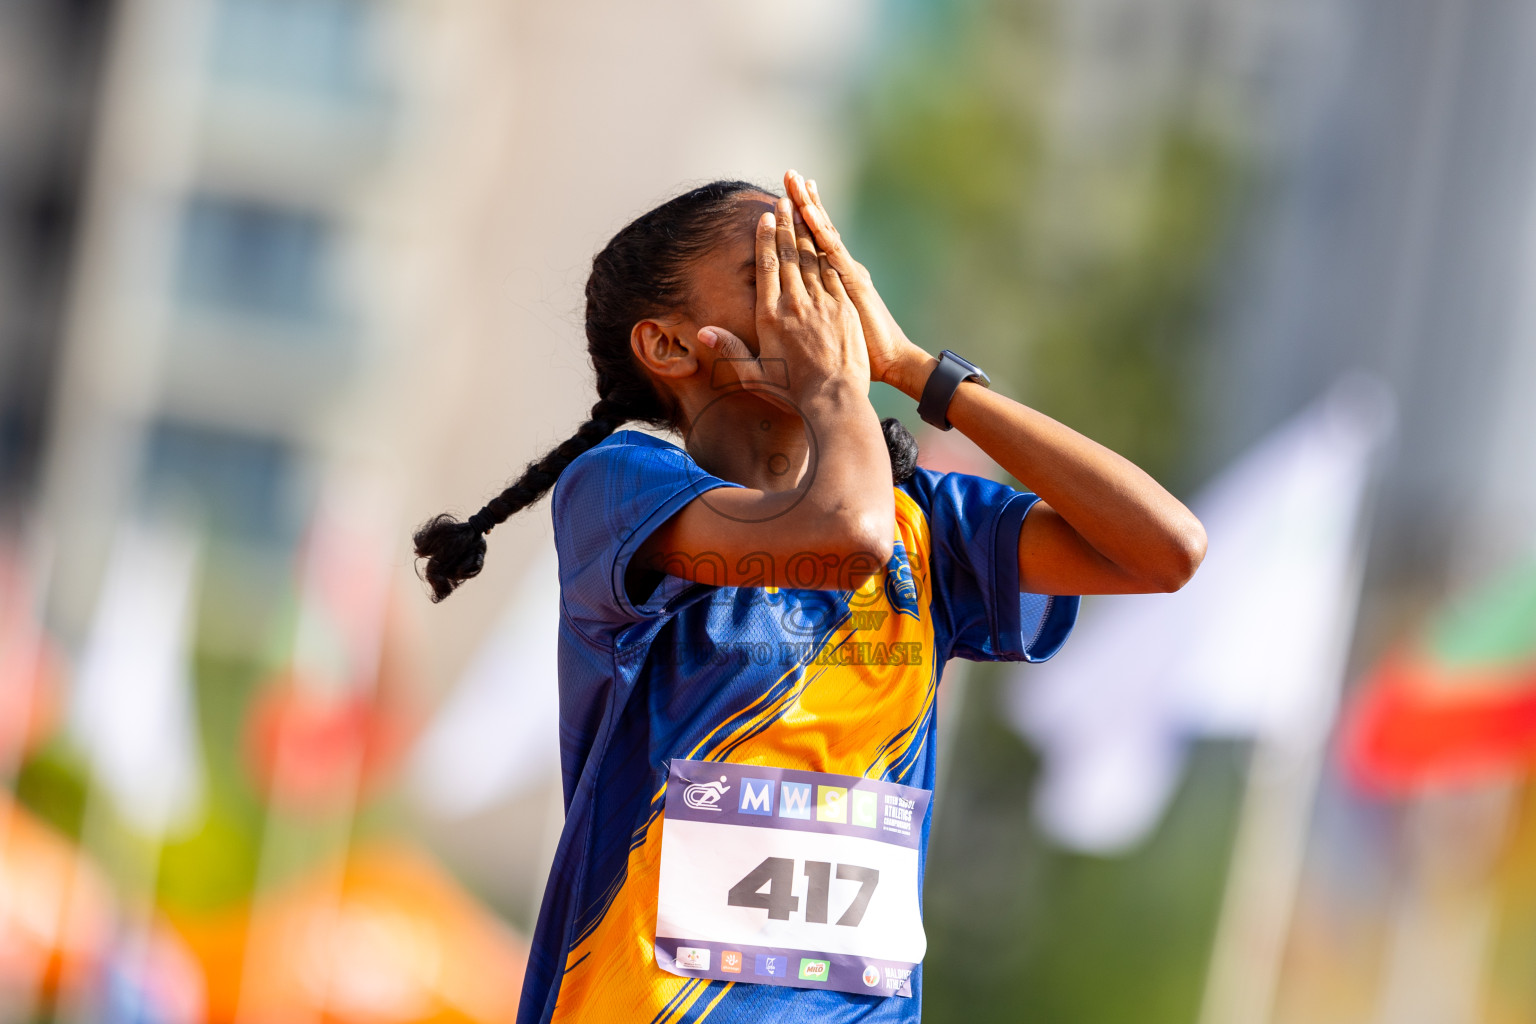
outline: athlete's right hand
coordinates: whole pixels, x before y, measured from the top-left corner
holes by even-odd
[[[775,213],[763,213],[756,228],[756,327],[759,352],[753,353],[743,340],[723,328],[708,325],[699,330],[697,339],[720,354],[713,371],[717,388],[738,385],[796,413],[829,387],[850,387],[867,396],[870,379],[870,365],[858,310],[826,256],[818,256],[810,229],[787,198],[780,198]]]

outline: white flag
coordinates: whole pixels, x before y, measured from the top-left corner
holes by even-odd
[[[1359,519],[1373,453],[1388,434],[1393,419],[1391,399],[1378,383],[1352,378],[1269,436],[1211,483],[1192,504],[1210,539],[1205,563],[1178,593],[1103,597],[1086,608],[1075,635],[1051,663],[1021,672],[1007,690],[1008,715],[1017,729],[1039,747],[1045,763],[1034,806],[1042,824],[1063,846],[1108,854],[1137,844],[1156,825],[1181,776],[1186,740],[1199,736],[1263,738],[1282,745],[1314,741],[1330,724],[1334,712],[1341,630],[1350,631]]]
[[[119,813],[143,832],[157,837],[191,822],[202,796],[201,758],[191,684],[190,664],[194,582],[198,562],[196,541],[191,532],[162,524],[126,521],[119,527],[70,700],[70,730],[84,751],[97,783],[110,792]]]
[[[531,558],[505,612],[422,737],[411,759],[410,780],[416,795],[436,813],[449,817],[469,816],[548,781],[559,773],[557,641],[559,602],[558,562],[552,538],[544,537]]]

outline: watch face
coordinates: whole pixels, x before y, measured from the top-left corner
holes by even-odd
[[[939,356],[939,366],[934,369],[924,387],[918,406],[918,413],[924,421],[943,430],[951,429],[946,410],[959,384],[965,380],[974,380],[984,387],[990,387],[989,378],[979,367],[948,349],[943,349]]]
[[[950,360],[960,365],[966,369],[972,374],[979,377],[982,383],[989,383],[989,379],[985,372],[979,367],[950,350],[945,349],[941,354],[941,358],[947,355]]]

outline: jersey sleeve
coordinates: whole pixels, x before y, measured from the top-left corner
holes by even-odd
[[[608,627],[632,623],[661,613],[670,589],[660,586],[638,604],[632,603],[624,582],[630,559],[652,532],[696,497],[713,488],[743,486],[707,473],[676,444],[605,443],[575,458],[558,479],[553,491],[552,508],[563,608],[575,625],[590,637]]]
[[[1020,593],[1017,545],[1024,518],[1039,496],[982,477],[961,473],[939,473],[920,468],[909,487],[929,519],[933,615],[939,628],[951,639],[948,656],[977,661],[1045,661],[1058,651],[1076,623],[1080,597]]]

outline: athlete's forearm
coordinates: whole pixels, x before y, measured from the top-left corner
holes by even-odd
[[[797,400],[811,442],[810,463],[803,483],[803,514],[816,535],[830,529],[855,549],[888,556],[893,540],[895,519],[888,453],[878,418],[865,392],[842,381],[832,381],[814,394]]]
[[[1144,471],[1120,455],[1038,411],[973,382],[961,383],[948,409],[948,420],[1012,475],[1038,494],[1106,563],[1103,581],[1096,578],[1088,588],[1053,592],[1104,592],[1123,589],[1176,590],[1190,578],[1204,556],[1206,537],[1202,526],[1191,512]],[[884,378],[916,401],[938,360],[913,345]]]
[[[895,511],[888,457],[878,419],[863,390],[849,381],[830,381],[827,386],[797,392],[794,401],[810,435],[810,462],[796,489],[763,492],[754,488],[720,488],[689,504],[653,531],[635,555],[638,564],[672,575],[716,585],[786,587],[804,589],[855,589],[882,571],[894,547]]]
[[[998,464],[1039,493],[1046,507],[1029,513],[1020,534],[1019,551],[1021,585],[1040,593],[1071,594],[1173,590],[1183,585],[1204,556],[1204,529],[1186,508],[1132,463],[1050,418],[969,381],[960,385],[948,409],[948,420],[987,452]],[[785,185],[860,312],[872,377],[893,385],[917,402],[937,360],[909,340],[876,292],[867,269],[852,258],[821,202],[814,184],[790,172]]]

